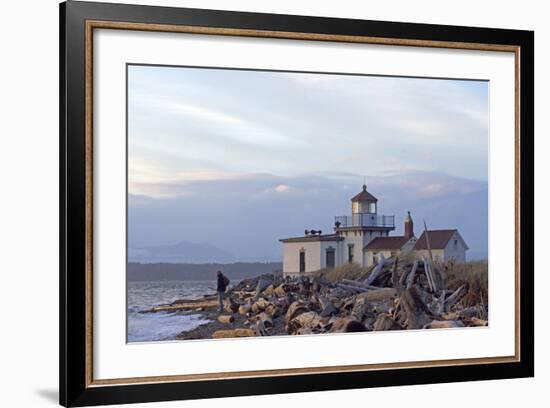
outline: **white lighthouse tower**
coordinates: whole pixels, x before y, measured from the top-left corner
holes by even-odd
[[[388,237],[390,231],[395,230],[394,216],[379,215],[377,211],[378,199],[367,191],[367,186],[363,185],[362,191],[351,199],[352,207],[351,215],[335,216],[334,233],[322,234],[321,230],[306,229],[304,236],[285,238],[280,240],[283,244],[283,271],[285,276],[297,276],[310,273],[325,268],[333,268],[348,263],[366,264],[365,246],[372,240],[379,237]]]
[[[377,207],[378,199],[367,191],[367,186],[364,184],[361,191],[351,199],[352,205],[351,216],[336,216],[334,229],[336,234],[344,238],[345,250],[344,262],[356,262],[360,264],[365,264],[363,248],[373,239],[377,237],[387,237],[391,231],[395,230],[395,216],[379,215],[377,212]]]

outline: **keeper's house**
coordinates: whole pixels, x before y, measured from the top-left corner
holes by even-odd
[[[418,241],[415,236],[413,222],[409,212],[404,220],[404,236],[390,236],[390,232],[395,230],[395,215],[378,215],[377,210],[377,198],[367,191],[367,186],[363,185],[362,191],[352,198],[352,215],[335,216],[334,233],[323,235],[321,230],[305,230],[305,236],[288,238],[279,240],[283,243],[283,276],[292,276],[311,273],[323,268],[332,268],[354,262],[362,266],[368,267],[377,262],[381,255],[387,258],[417,250],[422,255],[426,250],[424,232]],[[434,255],[437,259],[446,261],[452,258],[459,260],[465,260],[465,251],[469,249],[457,230],[444,230],[455,232],[446,239],[447,235],[437,231],[428,231],[431,247]],[[432,232],[434,237],[432,245]]]
[[[466,261],[466,251],[469,249],[465,241],[456,229],[451,229],[449,230],[429,230],[428,235],[424,232],[417,241],[413,249],[418,256],[428,258],[428,239],[434,261],[445,262],[452,260],[461,261]]]

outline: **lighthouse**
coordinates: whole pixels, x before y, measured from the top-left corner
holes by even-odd
[[[404,220],[403,229],[404,233],[400,236],[390,236],[391,231],[395,231],[395,216],[378,214],[378,199],[368,191],[365,183],[360,192],[351,198],[351,215],[334,216],[334,233],[322,234],[321,229],[306,228],[303,236],[280,239],[283,244],[283,276],[297,276],[309,274],[326,268],[330,269],[349,263],[355,263],[364,267],[369,267],[383,259],[404,255],[412,251],[416,254],[426,256],[426,230],[419,239],[415,238],[413,220],[408,210]],[[461,261],[465,260],[465,252],[468,248],[465,242],[456,229],[451,230],[429,230],[430,246],[435,258],[444,261],[451,259]]]
[[[351,199],[351,216],[345,215],[335,217],[335,233],[345,239],[346,243],[344,250],[345,254],[343,262],[355,262],[363,264],[364,260],[363,248],[373,239],[377,237],[387,237],[391,231],[395,230],[395,217],[392,215],[379,215],[377,211],[378,199],[367,190],[367,185],[363,183],[362,190]]]

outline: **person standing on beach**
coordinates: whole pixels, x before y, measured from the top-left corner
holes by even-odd
[[[219,313],[223,313],[224,307],[224,302],[225,292],[229,284],[229,280],[221,271],[217,271],[217,290],[219,302]]]

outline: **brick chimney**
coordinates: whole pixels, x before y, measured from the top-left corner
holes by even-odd
[[[410,214],[410,211],[408,211],[404,223],[404,236],[409,239],[413,237],[414,237],[414,230],[413,221]]]

